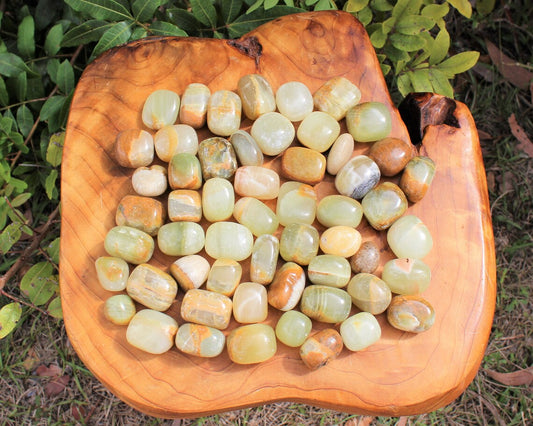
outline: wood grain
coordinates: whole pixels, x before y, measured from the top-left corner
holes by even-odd
[[[433,271],[432,283],[424,295],[435,307],[436,321],[432,329],[417,336],[390,328],[383,314],[378,319],[384,330],[380,342],[357,354],[344,349],[339,359],[316,371],[308,371],[299,358],[298,351],[280,343],[276,355],[265,363],[249,366],[233,365],[225,352],[215,359],[201,359],[182,354],[175,348],[162,355],[150,355],[127,345],[124,328],[107,323],[102,312],[104,301],[111,295],[98,284],[93,261],[104,254],[103,239],[114,223],[115,208],[122,197],[133,192],[130,181],[131,171],[118,166],[111,155],[114,138],[119,131],[142,126],[140,114],[144,100],[153,90],[167,88],[181,94],[188,83],[203,82],[213,90],[235,89],[242,74],[261,72],[275,88],[292,79],[306,83],[312,92],[332,76],[343,75],[361,87],[363,101],[376,100],[386,103],[393,114],[393,136],[409,140],[406,128],[391,101],[374,52],[365,31],[351,15],[343,12],[316,12],[289,16],[268,23],[237,42],[188,38],[165,38],[142,40],[109,51],[89,65],[81,77],[73,99],[67,129],[62,168],[62,211],[60,284],[66,330],[79,357],[109,390],[138,410],[159,417],[193,417],[289,399],[348,412],[378,415],[405,415],[428,412],[444,406],[461,394],[476,374],[488,340],[495,303],[495,265],[493,237],[483,164],[475,124],[466,106],[458,103],[454,114],[460,126],[434,125],[427,127],[421,151],[437,163],[437,173],[426,198],[408,209],[426,223],[434,238],[434,248],[425,260]],[[384,233],[376,234],[364,221],[359,228],[365,239],[374,239],[382,249],[382,265],[393,256],[386,246]],[[167,270],[173,260],[157,251],[151,263]],[[331,176],[315,187],[320,197],[333,191]],[[169,311],[179,321],[181,293]],[[280,314],[271,308],[266,323],[274,325]],[[368,151],[369,144],[357,144],[354,155]],[[279,168],[279,159],[269,159],[269,167]],[[200,141],[209,134],[205,131],[199,132]],[[325,327],[314,323],[315,330]],[[233,322],[225,333],[237,325]],[[243,121],[243,129],[251,124]]]

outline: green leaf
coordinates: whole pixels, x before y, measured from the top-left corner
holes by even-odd
[[[253,4],[247,9],[246,14],[249,14],[256,10],[262,5],[263,5],[264,0],[256,0],[254,4]]]
[[[54,263],[58,264],[59,262],[60,239],[60,238],[61,237],[58,237],[51,241],[45,249],[48,254]]]
[[[381,63],[380,65],[383,75],[385,76],[390,72],[391,68],[391,66],[390,65]]]
[[[201,25],[193,15],[193,14],[183,9],[179,8],[170,8],[165,11],[168,21],[169,21],[185,31],[189,34],[193,34],[196,33]]]
[[[2,339],[12,332],[20,319],[22,312],[22,308],[18,302],[14,302],[3,306],[0,310],[0,339]]]
[[[410,55],[406,52],[398,49],[391,44],[387,43],[389,44],[386,44],[383,50],[388,59],[393,62],[406,61],[410,60]]]
[[[21,280],[20,287],[21,291],[26,294],[32,303],[38,306],[43,305],[48,302],[55,293],[58,288],[58,282],[57,275],[52,275],[54,269],[52,264],[48,262],[39,262],[31,267]]]
[[[130,20],[134,20],[128,8],[127,0],[65,0],[65,2],[77,12],[83,12],[89,14],[92,18],[96,19],[113,21]]]
[[[21,229],[21,223],[13,222],[5,227],[0,235],[0,253],[3,255],[7,254],[14,244],[18,242],[22,234]]]
[[[396,4],[392,10],[392,15],[398,19],[400,19],[403,15],[407,15],[418,14],[423,0],[398,0]]]
[[[65,136],[65,132],[56,133],[51,135],[46,153],[46,161],[54,167],[60,166],[61,162],[63,149]]]
[[[62,319],[63,318],[63,314],[61,304],[61,300],[59,296],[52,299],[47,308],[47,312],[53,317],[58,319]]]
[[[407,52],[417,51],[423,48],[427,44],[424,38],[417,35],[409,35],[394,33],[389,38],[393,46],[400,50]]]
[[[57,84],[57,75],[60,64],[59,60],[55,58],[53,58],[47,61],[47,72],[50,77],[51,81]]]
[[[406,74],[409,76],[412,85],[415,92],[432,92],[433,90],[431,83],[429,79],[429,69],[421,69],[414,72],[410,71]]]
[[[278,4],[278,0],[264,0],[264,9],[266,10],[270,9]]]
[[[431,18],[423,16],[417,15],[404,15],[396,24],[396,29],[399,33],[409,35],[416,35],[422,31],[430,30],[435,25],[435,21]]]
[[[382,28],[381,27],[376,29],[370,36],[370,40],[374,48],[378,49],[382,48],[387,40],[388,34],[384,33]]]
[[[34,118],[32,113],[29,108],[25,105],[21,105],[17,110],[16,117],[18,126],[20,131],[24,137],[27,137],[31,130],[33,126],[34,122]]]
[[[204,25],[210,28],[215,28],[217,19],[216,10],[214,6],[210,0],[192,0],[190,1],[192,12],[193,14],[198,21]]]
[[[343,10],[350,13],[355,13],[359,12],[367,6],[369,2],[369,0],[348,0],[344,5]]]
[[[373,13],[371,8],[367,6],[357,13],[357,19],[365,26],[369,24],[372,21],[373,17]]]
[[[241,36],[254,29],[260,25],[276,18],[294,13],[299,13],[303,11],[302,9],[280,5],[266,11],[262,10],[257,10],[249,14],[242,15],[229,25],[228,26],[229,34],[231,38],[236,38]]]
[[[4,53],[0,53],[0,74],[10,77],[17,76],[21,72],[25,72],[35,74],[24,62],[21,57],[9,52]]]
[[[381,28],[382,26],[382,31],[386,34],[390,33],[396,22],[396,18],[394,17],[390,17],[382,23]]]
[[[35,53],[35,41],[34,37],[35,29],[35,25],[33,17],[30,15],[24,17],[18,27],[17,43],[17,47],[18,51],[23,57],[28,58],[32,57]]]
[[[54,197],[57,193],[56,183],[58,175],[58,171],[56,169],[52,169],[49,174],[46,178],[44,187],[47,195],[50,200],[54,199],[56,197]]]
[[[49,56],[53,56],[57,54],[61,47],[61,43],[63,38],[63,28],[62,24],[55,24],[49,31],[46,37],[44,47],[45,53]]]
[[[141,27],[135,27],[134,30],[133,30],[129,40],[132,41],[140,39],[146,37],[148,34],[147,30],[145,28]]]
[[[469,1],[470,0],[447,0],[448,3],[452,6],[462,15],[467,18],[471,18],[472,12],[472,7]]]
[[[64,5],[63,0],[39,0],[34,13],[36,27],[38,30],[42,30],[52,23],[52,22],[58,18],[63,11]]]
[[[105,31],[112,27],[114,23],[98,20],[88,20],[68,31],[64,36],[61,42],[61,46],[66,47],[71,47],[92,42],[98,41]]]
[[[160,0],[135,0],[132,4],[132,9],[135,19],[141,22],[145,22],[153,18],[154,14],[157,9],[164,1]]]
[[[435,93],[437,93],[441,95],[446,96],[453,99],[453,88],[450,82],[444,73],[432,67],[429,71],[429,79],[433,87]]]
[[[225,24],[229,24],[235,20],[242,8],[243,2],[242,0],[221,0],[221,9],[222,19]]]
[[[45,121],[49,120],[56,114],[58,114],[62,106],[65,101],[66,97],[58,95],[59,96],[53,96],[46,100],[46,101],[41,109],[40,113],[40,117],[41,121]]]
[[[447,56],[450,46],[450,38],[449,34],[445,28],[441,29],[435,38],[433,43],[428,61],[430,65],[434,65],[442,61]]]
[[[6,85],[4,80],[1,76],[0,79],[0,103],[3,107],[9,105],[9,96]]]
[[[56,82],[60,90],[65,94],[69,94],[74,88],[75,82],[74,71],[72,66],[69,61],[65,59],[59,66],[57,70],[56,78]]]
[[[422,9],[421,14],[423,16],[429,17],[434,19],[435,21],[446,16],[449,11],[449,7],[447,3],[441,4],[430,4],[426,6]]]
[[[397,84],[398,89],[402,96],[407,96],[410,92],[411,94],[414,90],[412,86],[411,81],[408,75],[407,74],[403,74],[399,76],[398,75]]]
[[[392,10],[393,9],[393,5],[388,2],[388,0],[372,0],[371,5],[372,8],[377,11],[382,12],[387,12]]]
[[[464,72],[473,67],[476,63],[479,57],[480,53],[476,51],[465,51],[467,52],[462,52],[451,57],[440,63],[437,68],[447,76],[445,77],[451,78],[455,75]]]
[[[333,2],[329,0],[319,0],[315,6],[314,9],[315,11],[328,10],[337,10],[336,4]]]
[[[494,10],[495,4],[495,0],[477,0],[476,3],[476,9],[480,14],[485,16],[489,14]]]
[[[104,33],[95,47],[92,53],[92,57],[93,59],[98,56],[105,51],[111,48],[116,46],[127,42],[131,34],[131,24],[127,22],[123,21],[115,24]]]
[[[19,207],[22,205],[31,198],[32,194],[30,193],[22,193],[18,195],[10,202],[10,203],[12,207],[17,208],[15,207]]]
[[[16,79],[17,96],[20,101],[22,101],[26,100],[28,84],[27,74],[25,73],[19,73]]]
[[[179,36],[186,37],[188,34],[184,31],[173,24],[167,22],[161,21],[156,21],[151,24],[149,28],[150,32],[154,35],[163,36]]]

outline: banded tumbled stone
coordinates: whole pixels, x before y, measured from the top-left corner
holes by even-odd
[[[166,191],[168,179],[167,178],[167,170],[163,166],[157,165],[153,165],[148,167],[140,167],[136,169],[132,175],[131,180],[134,191],[141,196],[154,197],[161,195]]]
[[[288,262],[294,262],[300,265],[308,265],[311,260],[317,255],[319,246],[319,234],[316,228],[311,225],[295,223],[291,223],[282,230],[280,241],[280,254],[283,259]]]
[[[136,168],[149,165],[152,163],[154,156],[154,141],[152,135],[147,131],[139,129],[128,129],[118,133],[114,146],[114,156],[119,165],[130,168]]]
[[[118,226],[124,225],[139,229],[147,233],[152,236],[156,235],[158,230],[164,223],[166,216],[166,212],[161,202],[153,198],[133,195],[126,195],[119,203],[115,216],[115,221]]]
[[[293,181],[289,181],[282,184],[280,188],[276,206],[276,214],[281,225],[286,226],[292,223],[311,224],[314,222],[316,216],[317,200],[317,194],[312,186],[302,183]]]
[[[171,125],[176,122],[179,111],[180,103],[180,99],[178,94],[170,90],[161,89],[153,91],[146,99],[143,105],[142,114],[142,121],[148,128],[157,130],[167,125]]]
[[[207,279],[210,268],[210,264],[206,259],[199,255],[194,254],[181,257],[170,265],[170,272],[181,288],[185,291],[195,288],[201,287]]]
[[[218,136],[226,137],[239,130],[242,112],[242,103],[240,97],[234,92],[227,90],[218,90],[211,95],[208,101],[207,112],[207,126],[212,133]]]
[[[383,182],[375,187],[365,195],[361,203],[365,217],[371,226],[378,231],[387,229],[399,218],[404,214],[408,207],[408,203],[404,193],[397,185],[391,182]]]
[[[315,107],[320,111],[326,112],[332,116],[338,121],[345,117],[348,110],[358,104],[361,98],[361,92],[358,87],[345,77],[338,76],[330,79],[326,82],[314,93],[313,98]]]
[[[339,225],[331,227],[325,230],[320,237],[320,249],[326,254],[341,256],[346,258],[351,256],[357,252],[361,245],[362,239],[361,234],[353,227]]]
[[[201,165],[202,173],[204,180],[217,177],[220,178],[228,179],[232,178],[237,168],[237,160],[235,152],[232,145],[227,139],[220,137],[214,137],[203,140],[199,145],[198,150],[198,157]]]
[[[178,289],[177,284],[173,277],[155,266],[148,264],[140,264],[132,271],[128,279],[126,290],[129,296],[134,300],[142,304],[148,308],[159,311],[163,311],[167,310],[175,299]]]
[[[345,320],[348,316],[351,310],[352,302],[349,294],[344,290],[333,287],[313,284],[306,287],[302,295],[300,307],[302,312],[309,317],[318,321],[329,323],[337,323]]]
[[[202,210],[201,197],[199,192],[195,190],[178,189],[170,192],[168,196],[167,208],[168,212],[168,218],[172,221],[180,221],[199,222],[202,217]]]
[[[348,318],[340,324],[340,333],[342,337],[344,345],[351,351],[359,351],[364,349],[378,341],[381,336],[381,328],[375,316],[367,312],[360,312]]]
[[[196,131],[191,126],[184,124],[176,124],[167,126],[166,126],[157,131],[154,137],[155,150],[158,158],[165,162],[169,162],[173,155],[182,152],[186,152],[195,155],[198,150],[198,139]]]
[[[246,117],[251,120],[255,120],[261,115],[266,113],[275,111],[276,105],[274,94],[269,82],[260,74],[248,74],[241,77],[238,82],[237,89],[239,95],[242,101],[242,107]]]
[[[108,298],[104,305],[104,316],[111,322],[117,325],[127,325],[136,313],[135,305],[132,299],[126,294],[118,294]]]
[[[372,159],[364,155],[359,155],[350,159],[341,169],[335,177],[335,187],[340,194],[351,197],[355,199],[361,199],[372,189],[377,185],[381,176],[378,166]]]
[[[276,336],[273,328],[266,324],[248,324],[236,328],[227,336],[227,348],[229,357],[235,364],[253,364],[266,361],[275,355],[277,349]]]
[[[336,194],[332,194],[321,199],[317,206],[316,217],[319,223],[328,228],[335,226],[350,226],[356,228],[361,222],[363,215],[363,210],[361,204],[356,200],[348,196]]]
[[[358,273],[348,282],[347,291],[356,307],[363,311],[369,312],[375,315],[379,314],[385,311],[389,305],[392,297],[391,290],[383,280],[373,274],[365,273]]]
[[[253,197],[262,200],[271,200],[278,197],[280,186],[280,179],[277,172],[268,168],[259,166],[241,166],[236,171],[234,179],[234,188],[236,193],[244,197]]]
[[[230,136],[229,140],[232,145],[237,157],[238,161],[241,166],[261,166],[265,160],[262,152],[257,143],[251,135],[244,130],[238,130]]]
[[[238,261],[242,261],[250,256],[253,248],[253,235],[246,227],[238,223],[221,221],[211,224],[206,231],[205,242],[205,247],[206,253],[214,259],[225,258],[229,258]]]
[[[195,155],[188,153],[179,153],[172,156],[168,166],[168,178],[170,189],[199,189],[202,184],[202,174],[200,162]]]
[[[122,258],[127,262],[135,264],[139,264],[148,262],[152,256],[155,246],[154,239],[147,233],[138,229],[127,226],[117,226],[109,230],[104,241],[104,247],[109,256]]]
[[[201,251],[204,246],[205,240],[205,236],[203,228],[197,223],[193,222],[173,222],[165,224],[159,229],[157,237],[158,246],[161,252],[170,256],[183,256],[195,254]]]
[[[290,146],[294,139],[295,133],[294,126],[289,119],[277,112],[269,112],[262,115],[255,120],[251,128],[251,135],[257,143],[264,155],[274,156],[281,153]]]
[[[373,143],[368,154],[368,156],[374,160],[380,169],[382,175],[390,177],[400,173],[415,154],[416,150],[411,143],[398,138],[388,137]]]
[[[389,261],[384,265],[382,273],[382,278],[388,285],[392,292],[405,295],[421,293],[427,289],[431,280],[431,270],[428,265],[419,259],[399,258],[401,259],[393,259]]]
[[[235,203],[235,194],[232,184],[226,179],[218,177],[213,177],[205,182],[202,189],[202,207],[204,218],[211,222],[216,222],[229,219],[232,215]]]
[[[183,352],[191,355],[206,358],[216,357],[223,351],[225,343],[225,335],[219,330],[205,325],[189,323],[185,323],[180,326],[176,335],[175,340],[176,347]]]
[[[129,267],[127,263],[124,259],[118,257],[102,256],[96,259],[95,264],[98,280],[104,289],[110,291],[121,291],[125,289],[127,284],[127,280],[129,276]]]
[[[258,323],[263,321],[267,318],[268,312],[267,290],[264,286],[258,283],[250,282],[242,282],[237,287],[233,295],[233,315],[236,321],[240,323]]]
[[[201,83],[190,83],[185,89],[181,98],[181,105],[179,111],[179,121],[184,124],[189,125],[195,129],[199,129],[205,125],[207,117],[207,109],[208,103],[211,93],[209,88],[205,85]]]
[[[254,243],[250,263],[250,279],[254,282],[262,284],[267,284],[271,283],[275,275],[279,254],[279,242],[278,238],[270,234],[264,234],[259,236]]]
[[[348,110],[346,114],[346,123],[348,131],[354,138],[355,142],[373,142],[385,138],[390,134],[392,126],[392,120],[390,112],[385,104],[378,102],[365,102],[356,105]]]
[[[314,257],[309,264],[307,270],[309,279],[313,284],[324,285],[340,288],[345,287],[349,282],[351,275],[351,269],[348,260],[344,257],[336,255],[325,254]]]
[[[233,215],[238,222],[248,228],[256,237],[264,234],[273,234],[277,229],[279,225],[279,221],[276,215],[268,206],[258,199],[251,197],[241,197],[235,204],[233,210]]]
[[[433,245],[433,239],[426,225],[417,217],[413,215],[407,215],[398,219],[387,231],[387,241],[389,246],[395,255],[399,258],[413,258],[422,259],[429,253]]]
[[[191,289],[186,292],[181,305],[180,312],[181,316],[185,321],[209,326],[217,329],[222,330],[228,327],[231,318],[232,310],[232,300],[228,297],[222,294],[202,289]]]
[[[276,273],[273,280],[268,289],[268,303],[275,308],[284,311],[292,310],[299,302],[306,283],[306,277],[305,272],[301,266],[293,262],[287,262],[281,266]]]
[[[417,295],[399,295],[392,298],[387,314],[387,319],[392,326],[400,330],[416,333],[419,333],[427,330],[433,326],[435,319],[435,311],[429,302],[423,298]]]
[[[219,293],[229,297],[233,295],[235,290],[239,284],[242,274],[242,266],[236,261],[232,259],[221,258],[215,260],[208,274],[206,286],[207,290]]]
[[[339,356],[343,348],[343,343],[341,335],[335,329],[327,328],[307,338],[301,346],[299,351],[301,359],[310,370],[316,370]]]
[[[433,179],[435,172],[435,163],[429,157],[423,156],[418,156],[411,159],[407,164],[400,180],[400,186],[410,201],[414,203],[420,201],[425,195]]]
[[[143,309],[136,313],[129,323],[126,332],[126,339],[129,344],[139,349],[152,354],[162,354],[172,348],[178,328],[178,324],[176,320],[167,314],[157,311],[149,309]]]
[[[283,154],[281,162],[281,171],[282,175],[291,180],[313,185],[321,182],[324,177],[326,168],[326,160],[325,156],[315,150],[303,147],[289,147]]]
[[[295,81],[291,81],[281,85],[276,92],[276,104],[279,112],[293,122],[301,121],[309,114],[313,111],[313,98],[311,93],[305,84]]]
[[[312,321],[304,314],[295,310],[290,310],[283,313],[280,317],[276,325],[275,330],[276,336],[279,341],[290,347],[300,347],[310,334],[312,327]]]
[[[328,150],[340,134],[340,126],[337,120],[327,113],[320,111],[313,111],[304,118],[300,124],[297,131],[297,138],[301,144],[308,148],[321,152]]]

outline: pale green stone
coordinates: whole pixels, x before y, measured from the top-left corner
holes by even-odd
[[[301,144],[311,149],[313,149],[319,152],[323,152],[330,148],[340,134],[340,126],[337,120],[327,113],[320,111],[314,111],[305,117],[298,128],[297,133],[297,137]]]
[[[264,321],[268,315],[268,307],[267,292],[266,287],[258,283],[250,282],[243,282],[238,285],[233,296],[233,315],[236,321],[240,323],[258,323]]]
[[[155,246],[154,239],[148,234],[138,229],[126,226],[115,226],[107,234],[104,241],[104,247],[109,256],[122,258],[129,263],[138,264],[148,262],[152,256]]]
[[[358,351],[364,349],[378,341],[381,336],[381,328],[376,318],[371,314],[367,312],[361,312],[348,318],[341,323],[340,330],[344,345],[351,351]]]
[[[276,215],[268,206],[258,199],[251,197],[243,197],[236,202],[233,211],[233,215],[238,222],[248,228],[256,237],[264,234],[273,234],[277,229],[279,225],[278,217]]]
[[[206,122],[207,110],[208,101],[211,95],[210,89],[205,85],[201,83],[190,83],[185,89],[182,95],[181,104],[179,114],[179,120],[181,123],[189,125],[196,129],[198,129],[204,126]]]
[[[426,225],[417,217],[413,215],[406,215],[394,222],[387,232],[387,241],[394,254],[399,258],[411,258],[422,259],[429,253],[433,245],[433,239]]]
[[[379,314],[385,311],[389,305],[392,297],[391,291],[385,282],[375,275],[367,273],[358,273],[348,282],[347,291],[351,298],[354,305],[362,311],[370,312],[375,315]]]
[[[200,162],[196,156],[190,153],[183,152],[173,155],[168,166],[168,178],[170,189],[199,189],[202,184],[202,171]]]
[[[205,245],[205,249],[208,255],[215,259],[224,258],[229,258],[238,261],[242,261],[250,256],[253,248],[253,235],[246,227],[238,223],[222,221],[214,223],[209,226],[206,232]]]
[[[391,226],[394,222],[404,214],[408,206],[407,198],[401,189],[395,184],[391,182],[383,182],[367,193],[362,200],[361,203],[365,217],[371,226],[378,231],[386,229]]]
[[[319,321],[327,323],[337,323],[345,320],[348,316],[350,312],[352,304],[350,296],[345,290],[333,287],[320,285],[311,285],[306,287],[302,295],[301,302],[301,311],[310,318]]]
[[[221,258],[216,260],[211,267],[208,275],[206,287],[208,290],[222,294],[226,296],[232,296],[241,279],[242,273],[242,267],[236,260]]]
[[[315,221],[317,203],[317,196],[313,187],[309,185],[298,182],[289,181],[281,185],[278,197],[276,209],[276,214],[281,225],[286,226],[292,223],[311,224]]]
[[[279,154],[289,147],[294,140],[295,132],[294,126],[289,119],[277,112],[270,112],[262,115],[256,119],[251,128],[251,134],[257,143],[261,150],[265,155],[274,156]]]
[[[176,320],[168,315],[161,312],[149,309],[145,309],[136,313],[128,325],[126,332],[126,338],[129,344],[139,349],[152,354],[162,354],[172,348],[178,328],[178,324]]]
[[[312,258],[317,255],[319,246],[319,233],[312,225],[293,223],[284,228],[281,235],[280,242],[280,254],[283,259],[288,262],[291,261],[301,265],[308,265]]]
[[[305,84],[295,81],[293,82],[288,82],[281,85],[276,92],[276,102],[279,112],[293,122],[301,121],[309,114],[313,111],[313,98],[311,93]]]
[[[179,287],[173,277],[160,269],[150,264],[142,264],[135,267],[128,279],[126,290],[129,296],[134,300],[142,304],[148,308],[159,311],[164,311],[168,309],[175,299]]]
[[[261,166],[264,161],[264,156],[257,143],[249,133],[244,130],[239,130],[230,136],[230,142],[233,147],[239,162],[241,166]]]
[[[160,129],[167,125],[171,125],[175,123],[179,112],[180,102],[180,98],[175,92],[168,90],[156,90],[148,96],[143,106],[142,115],[142,121],[149,129]]]
[[[326,112],[337,120],[340,120],[345,117],[347,111],[361,100],[361,92],[359,88],[345,77],[338,76],[329,80],[318,89],[313,96],[314,104],[316,108],[320,111]]]
[[[107,319],[113,323],[117,325],[127,325],[131,320],[135,314],[136,310],[135,305],[133,301],[128,295],[122,294],[117,294],[107,299],[104,305],[104,314]]]
[[[129,267],[127,263],[124,259],[116,257],[102,256],[95,261],[95,265],[98,279],[103,288],[109,291],[123,291],[126,287],[127,281],[129,274]]]
[[[238,92],[241,98],[243,110],[247,118],[251,120],[255,120],[261,115],[266,113],[275,111],[276,105],[273,91],[268,81],[262,76],[258,74],[248,74],[240,78],[238,82]]]
[[[242,108],[242,103],[240,97],[234,92],[227,90],[220,90],[213,93],[208,100],[207,115],[207,124],[210,131],[217,136],[229,136],[238,130],[241,122]]]
[[[159,249],[165,254],[172,256],[182,256],[195,254],[201,251],[204,246],[205,236],[203,228],[198,224],[194,222],[187,222],[178,222],[168,223],[164,225],[159,229],[157,239]]]
[[[312,327],[312,322],[310,318],[298,311],[291,310],[283,313],[276,324],[275,332],[278,339],[281,342],[290,347],[300,347],[310,334]]]
[[[226,220],[232,216],[235,203],[235,194],[232,184],[227,179],[215,177],[206,181],[202,190],[202,204],[203,214],[206,219],[211,222],[216,222]]]
[[[273,328],[266,324],[249,324],[234,329],[229,335],[227,339],[227,348],[230,359],[237,364],[251,364],[263,362],[274,356],[277,350],[276,336]]]
[[[363,210],[361,204],[356,200],[347,196],[334,194],[322,198],[318,204],[316,215],[318,222],[328,228],[335,226],[350,226],[356,228],[360,224],[363,214]]]
[[[183,320],[190,322],[209,326],[221,330],[225,330],[228,326],[231,318],[232,310],[232,299],[222,294],[202,289],[191,289],[186,292],[180,307],[180,314]]]
[[[175,342],[177,348],[186,354],[207,358],[216,357],[223,351],[225,343],[225,335],[219,330],[205,325],[189,323],[185,323],[180,326],[176,335]]]
[[[267,284],[271,283],[275,275],[279,254],[279,240],[274,235],[264,234],[257,238],[254,244],[251,257],[250,268],[250,279],[254,282],[262,284]]]
[[[390,134],[392,126],[392,121],[390,113],[386,105],[379,102],[363,102],[349,109],[346,114],[346,123],[348,131],[354,138],[356,142],[371,142],[383,139]]]
[[[416,294],[421,293],[427,289],[431,280],[431,270],[428,265],[419,259],[400,258],[402,259],[393,259],[389,261],[384,265],[382,273],[382,278],[387,284],[393,293],[405,295]]]
[[[308,266],[308,276],[310,281],[314,284],[325,285],[340,288],[345,287],[349,282],[351,275],[351,269],[349,261],[343,257],[335,255],[319,255],[312,259]]]

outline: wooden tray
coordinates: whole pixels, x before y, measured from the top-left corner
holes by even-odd
[[[406,128],[392,104],[373,49],[361,24],[345,12],[319,12],[287,16],[264,25],[238,41],[168,38],[141,40],[109,51],[88,66],[80,80],[73,99],[67,129],[62,168],[62,211],[60,284],[65,326],[72,344],[82,361],[108,389],[136,409],[157,417],[193,417],[284,400],[297,401],[347,412],[378,415],[406,415],[428,412],[448,404],[464,391],[477,372],[488,340],[494,309],[496,288],[494,246],[484,169],[475,124],[466,106],[458,103],[454,114],[460,128],[437,125],[427,127],[421,150],[438,164],[435,179],[426,197],[407,211],[420,217],[432,232],[435,247],[425,259],[434,274],[430,288],[422,295],[434,305],[437,319],[432,329],[418,336],[390,328],[383,315],[378,316],[384,332],[379,342],[357,354],[344,349],[339,359],[311,373],[299,359],[298,350],[279,344],[276,356],[264,363],[248,366],[232,364],[225,351],[216,359],[201,359],[182,354],[175,348],[163,355],[150,355],[127,345],[124,328],[107,323],[101,309],[110,294],[98,284],[93,261],[105,253],[102,241],[113,224],[116,207],[122,197],[131,192],[130,171],[117,166],[110,152],[117,132],[142,125],[140,114],[144,100],[154,89],[171,89],[181,94],[188,83],[203,82],[213,90],[235,89],[241,75],[261,72],[276,90],[283,82],[296,80],[306,83],[312,92],[333,76],[343,75],[361,87],[362,101],[375,100],[387,103],[393,114],[393,136],[409,140]],[[383,250],[382,264],[391,257],[382,232],[378,235],[363,222],[359,228],[365,239],[373,238]],[[156,251],[152,263],[167,270],[173,259]],[[178,322],[181,293],[169,312]],[[331,179],[318,187],[320,196],[331,191]],[[273,326],[280,314],[271,308],[267,322]],[[370,144],[358,144],[354,154],[368,151]],[[315,323],[315,330],[324,327]]]

